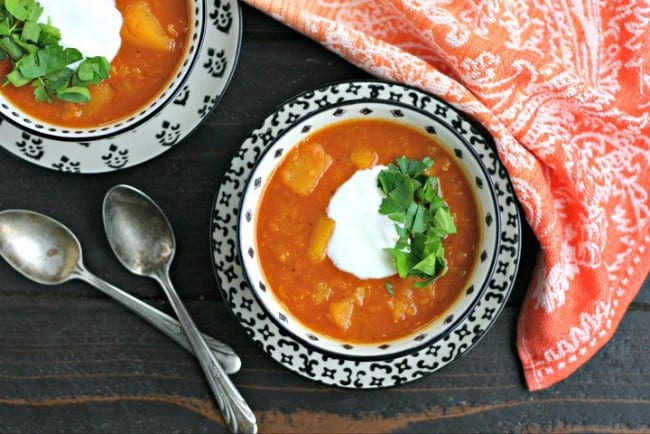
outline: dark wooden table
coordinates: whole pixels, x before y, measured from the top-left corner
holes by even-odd
[[[462,359],[420,381],[392,389],[373,391],[353,391],[321,386],[285,370],[254,345],[227,312],[219,296],[210,261],[208,228],[212,200],[229,160],[247,134],[277,105],[298,92],[336,80],[368,77],[364,73],[314,43],[244,5],[244,31],[242,51],[235,77],[222,102],[204,125],[171,152],[141,166],[111,174],[86,177],[60,174],[36,167],[2,153],[0,208],[27,208],[47,213],[69,225],[83,243],[87,266],[101,276],[162,309],[170,311],[159,289],[149,280],[130,276],[113,257],[103,234],[100,212],[103,194],[116,183],[130,183],[150,193],[167,212],[175,228],[179,247],[171,275],[200,328],[232,345],[242,357],[243,369],[233,379],[256,412],[261,432],[492,432],[496,431],[555,432],[631,432],[650,431],[650,289],[647,282],[611,342],[571,378],[547,390],[533,394],[526,390],[515,348],[515,324],[538,248],[529,228],[525,228],[521,270],[507,308],[481,343]],[[57,287],[42,287],[25,280],[0,260],[0,432],[221,432],[225,429],[197,362],[181,348],[121,307],[84,284],[72,283]]]

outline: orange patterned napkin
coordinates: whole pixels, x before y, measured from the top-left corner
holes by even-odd
[[[611,338],[620,320],[648,274],[650,263],[650,201],[649,197],[650,127],[650,6],[646,0],[606,1],[570,0],[474,1],[432,0],[246,0],[251,4],[312,38],[374,75],[390,80],[411,84],[436,94],[479,120],[494,136],[500,157],[509,173],[527,219],[541,245],[536,271],[519,319],[517,344],[529,388],[534,391],[551,385],[569,376]]]

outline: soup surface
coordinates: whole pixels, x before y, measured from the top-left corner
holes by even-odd
[[[447,310],[464,290],[475,262],[480,233],[476,200],[465,174],[450,155],[431,137],[402,124],[378,120],[351,120],[338,123],[318,131],[306,138],[289,152],[267,183],[257,214],[257,256],[268,284],[276,297],[303,324],[318,332],[347,342],[374,343],[406,336],[434,320]],[[328,257],[317,258],[311,251],[315,240],[320,241],[329,202],[336,190],[358,170],[378,164],[388,165],[402,155],[414,160],[430,156],[435,162],[430,174],[439,177],[442,193],[455,219],[457,234],[448,236],[444,242],[449,269],[446,275],[425,288],[414,288],[414,278],[403,279],[396,275],[380,279],[360,279],[335,267]],[[312,163],[296,164],[302,156],[314,155],[312,149],[322,149],[317,160],[327,162],[326,169],[313,188],[297,192],[287,185],[287,172],[296,167],[305,167]],[[392,295],[386,288],[392,284]]]
[[[129,116],[142,109],[156,97],[168,83],[177,70],[184,57],[190,28],[189,19],[189,5],[187,0],[116,0],[116,7],[124,17],[122,32],[122,43],[118,53],[111,63],[110,78],[95,86],[90,86],[91,100],[88,104],[78,104],[57,100],[52,103],[38,102],[34,99],[32,86],[28,85],[21,87],[5,86],[0,88],[4,96],[24,112],[36,118],[56,125],[74,128],[95,127],[111,123]],[[149,29],[157,30],[158,26],[150,26],[146,20],[142,20],[142,12],[148,8],[158,22],[166,38],[164,47],[157,43],[156,34]],[[11,61],[2,61],[0,65],[0,81],[13,67]],[[125,35],[126,27],[130,24],[149,37]],[[131,14],[130,20],[127,14]]]

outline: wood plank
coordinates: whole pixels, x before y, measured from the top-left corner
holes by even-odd
[[[650,312],[629,312],[615,337],[594,359],[569,379],[548,390],[531,394],[525,390],[513,344],[517,309],[507,308],[486,337],[469,354],[442,370],[415,383],[380,391],[352,391],[317,385],[282,368],[254,346],[219,302],[194,302],[187,305],[201,328],[228,341],[242,356],[244,369],[233,378],[260,418],[260,432],[439,432],[502,431],[636,431],[650,429],[650,357],[646,351],[650,344]],[[38,431],[97,432],[223,432],[220,419],[195,360],[168,340],[109,301],[98,299],[61,300],[51,297],[12,297],[4,297],[0,312],[0,428],[4,432]]]
[[[285,39],[300,38],[299,34],[288,27],[280,24],[277,21],[245,3],[240,2],[243,15],[243,38],[247,41],[253,39]]]
[[[373,77],[309,39],[302,37],[292,41],[246,41],[243,46],[233,82],[215,113],[210,117],[208,123],[210,127],[228,125],[242,125],[249,128],[243,132],[244,135],[251,126],[256,126],[279,105],[288,99],[307,90],[323,86],[336,81],[366,78]]]

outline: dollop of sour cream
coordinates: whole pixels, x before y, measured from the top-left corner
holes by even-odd
[[[122,16],[115,4],[115,0],[38,0],[44,10],[38,22],[47,23],[49,18],[51,24],[59,29],[61,33],[60,45],[67,48],[77,48],[84,57],[105,56],[110,63],[117,54],[121,46],[121,39],[120,32],[123,20]]]
[[[377,178],[379,173],[386,166],[376,166],[370,169],[360,170],[339,187],[331,199],[327,211],[328,217],[335,221],[335,228],[328,246],[327,254],[337,268],[350,273],[361,279],[383,278],[393,275],[396,271],[391,254],[384,249],[394,247],[398,237],[393,221],[378,211],[383,198],[382,192],[377,185]]]

